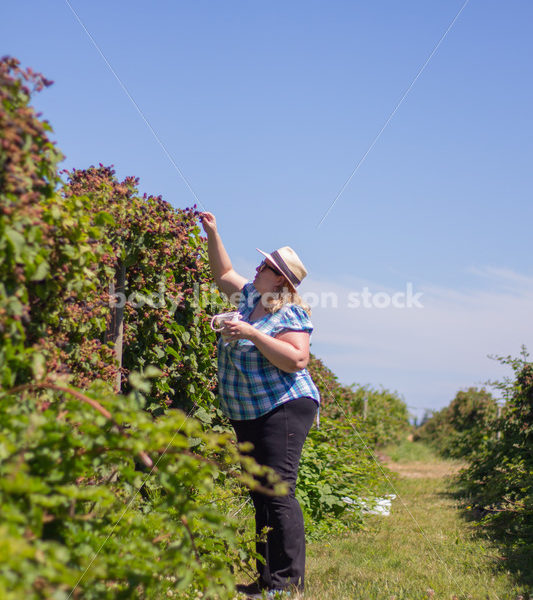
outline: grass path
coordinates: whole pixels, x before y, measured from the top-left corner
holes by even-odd
[[[440,460],[430,454],[428,450],[407,442],[386,462],[397,475],[393,483],[400,498],[393,500],[391,516],[370,516],[365,530],[326,542],[308,545],[306,600],[377,599],[381,600],[424,599],[428,600],[453,599],[513,600],[528,599],[529,595],[504,568],[504,563],[496,548],[485,539],[476,536],[473,528],[461,516],[456,502],[451,496],[447,477],[459,468],[459,464]]]

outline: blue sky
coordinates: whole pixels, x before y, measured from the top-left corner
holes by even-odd
[[[250,277],[259,258],[255,250],[292,245],[310,270],[302,294],[337,293],[338,308],[315,307],[312,348],[343,381],[383,386],[398,391],[415,412],[445,406],[459,389],[507,374],[488,354],[518,354],[522,343],[532,348],[533,267],[532,262],[533,117],[532,36],[533,5],[527,1],[470,1],[321,227],[316,226],[465,1],[289,2],[71,1],[77,13],[192,186],[202,205],[217,216],[220,231],[236,267]],[[0,53],[12,55],[56,82],[35,99],[35,105],[53,125],[54,136],[66,157],[64,168],[113,163],[119,176],[137,175],[142,192],[161,195],[177,208],[196,202],[65,2],[40,3],[21,0],[4,7],[0,29]],[[404,292],[409,282],[422,297],[423,308],[348,308],[349,293],[367,288],[374,294]]]

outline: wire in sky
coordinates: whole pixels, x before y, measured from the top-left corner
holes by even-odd
[[[64,0],[100,55],[111,72],[147,126],[169,160],[198,203],[202,210],[206,210],[188,180],[180,169],[152,126],[137,103],[132,96],[128,89],[122,81],[85,25],[69,1],[70,0]]]
[[[373,148],[392,119],[418,79],[429,63],[463,11],[469,2],[469,0],[466,0],[438,42],[425,62],[419,70],[415,77],[378,133],[373,140],[369,147],[361,158],[329,207],[317,225],[317,229],[319,228],[349,184]]]

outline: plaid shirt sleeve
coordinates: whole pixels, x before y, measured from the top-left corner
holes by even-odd
[[[278,333],[285,330],[302,331],[312,334],[313,326],[307,313],[301,306],[295,305],[286,305],[279,311],[282,313],[278,325],[275,329],[274,334]]]

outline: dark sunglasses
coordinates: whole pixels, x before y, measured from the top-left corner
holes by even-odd
[[[278,276],[283,276],[283,274],[278,270],[267,263],[264,259],[260,264],[258,268],[259,273],[260,272],[264,270],[266,268],[270,269],[272,272]]]

